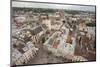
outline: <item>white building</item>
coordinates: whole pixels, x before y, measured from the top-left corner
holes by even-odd
[[[51,20],[50,19],[46,19],[42,21],[42,24],[45,24],[48,28],[48,30],[51,30]]]

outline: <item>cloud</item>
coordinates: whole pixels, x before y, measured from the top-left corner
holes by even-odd
[[[58,9],[64,9],[77,10],[90,11],[95,11],[95,6],[87,6],[85,5],[86,6],[80,5],[82,6],[76,5],[71,5],[57,4],[52,4],[48,3],[50,4],[44,3],[40,3],[26,2],[22,2],[12,1],[12,7],[22,7],[35,8],[45,8]]]

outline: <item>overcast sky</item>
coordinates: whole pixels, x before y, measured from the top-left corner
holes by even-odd
[[[58,9],[64,9],[77,10],[90,11],[95,11],[95,6],[85,6],[73,5],[69,5],[55,4],[50,4],[44,3],[40,3],[26,2],[22,2],[12,1],[12,7],[23,7],[36,8],[45,8]]]

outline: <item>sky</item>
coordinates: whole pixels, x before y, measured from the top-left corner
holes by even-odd
[[[20,2],[16,1],[12,1],[12,7],[21,7],[34,8],[44,8],[57,9],[65,9],[76,10],[89,11],[95,11],[95,6],[88,6],[84,5],[86,6],[80,5],[82,6],[78,5],[71,5],[65,4],[67,5],[63,4],[54,4],[48,3],[50,4],[45,3],[41,3],[27,2],[21,2],[23,1]]]

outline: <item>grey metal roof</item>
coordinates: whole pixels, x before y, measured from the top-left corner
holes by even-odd
[[[42,27],[40,26],[38,27],[34,29],[33,29],[31,33],[33,34],[31,35],[35,35],[41,32],[42,31],[43,31]]]
[[[48,43],[48,44],[52,45],[54,40],[54,39],[51,38]]]

